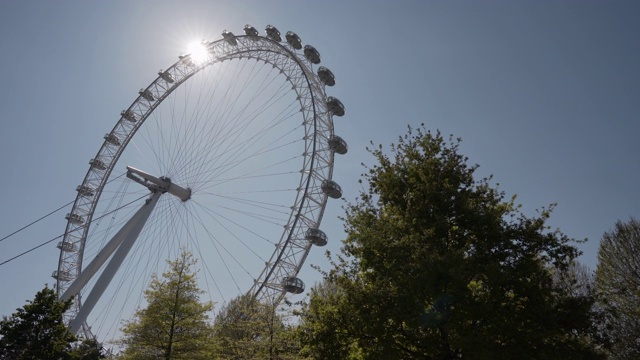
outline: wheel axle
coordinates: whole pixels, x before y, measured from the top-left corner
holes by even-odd
[[[192,192],[190,188],[184,188],[171,182],[170,178],[166,177],[162,177],[158,178],[141,170],[128,166],[127,167],[127,177],[135,181],[148,188],[153,192],[158,191],[165,193],[169,193],[179,198],[184,202],[190,199]]]

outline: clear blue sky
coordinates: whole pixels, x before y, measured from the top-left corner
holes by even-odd
[[[387,145],[412,126],[425,123],[428,128],[463,138],[462,152],[480,166],[479,175],[491,174],[508,195],[516,194],[526,214],[551,203],[558,203],[550,224],[577,239],[588,238],[581,261],[595,269],[598,240],[617,220],[640,215],[639,164],[640,65],[640,3],[633,1],[502,1],[281,1],[271,2],[259,1],[4,1],[0,3],[0,38],[2,77],[0,92],[0,160],[2,191],[0,195],[0,237],[72,200],[92,158],[121,111],[155,78],[157,70],[170,66],[193,39],[218,40],[224,28],[240,34],[245,23],[260,29],[271,23],[284,32],[291,30],[320,51],[324,64],[337,76],[337,85],[327,92],[343,101],[348,115],[335,120],[336,131],[351,145],[349,155],[337,159],[334,178],[342,185],[346,200],[353,200],[359,190],[360,163],[373,162],[365,149],[370,141]],[[56,269],[58,253],[54,243],[6,265],[0,266],[0,314],[8,315],[47,283],[52,284],[51,272]],[[64,211],[0,243],[0,262],[64,232]],[[343,237],[340,200],[329,203],[322,227],[330,236],[329,250],[337,252]],[[320,250],[312,253],[301,274],[309,286],[319,277],[308,265],[328,266]]]

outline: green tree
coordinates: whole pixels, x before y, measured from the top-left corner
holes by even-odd
[[[101,344],[94,339],[87,339],[76,343],[70,353],[71,359],[74,360],[94,360],[105,359],[106,357],[104,349]]]
[[[69,332],[63,321],[63,314],[71,305],[71,301],[63,302],[58,301],[54,290],[46,287],[37,293],[33,301],[29,301],[24,307],[19,309],[9,317],[4,316],[0,324],[0,359],[9,359],[13,360],[28,359],[70,359],[71,346],[77,338]]]
[[[589,333],[584,338],[584,340],[590,342],[593,347],[600,349],[604,352],[608,351],[610,347],[610,333],[606,328],[606,319],[608,315],[606,310],[599,301],[598,292],[596,288],[595,272],[588,267],[575,261],[567,268],[563,270],[556,269],[554,272],[554,280],[558,286],[562,288],[563,292],[576,299],[581,299],[580,305],[584,307],[591,305],[590,315],[591,317],[590,321],[592,325]]]
[[[248,295],[243,295],[231,300],[228,304],[224,305],[216,316],[214,324],[214,342],[216,346],[216,356],[221,359],[296,359],[299,346],[293,327],[285,323],[284,314],[271,305],[260,304]]]
[[[355,308],[357,304],[350,302],[342,289],[331,280],[336,278],[335,274],[330,277],[326,277],[322,282],[318,283],[311,288],[310,297],[311,301],[304,304],[301,310],[301,324],[298,328],[298,335],[303,346],[300,353],[304,357],[315,359],[359,359],[361,354],[356,333],[350,330],[360,322]]]
[[[551,209],[544,209],[535,217],[528,217],[521,213],[516,205],[490,184],[491,178],[474,179],[477,166],[467,166],[467,158],[459,154],[459,140],[445,139],[439,133],[433,134],[421,127],[401,137],[388,156],[381,146],[371,150],[378,162],[363,175],[369,191],[361,193],[356,203],[347,205],[345,220],[346,239],[342,251],[326,281],[334,288],[327,294],[314,291],[302,319],[302,333],[306,352],[315,358],[402,359],[517,359],[536,358],[583,359],[599,357],[586,337],[589,332],[591,300],[587,297],[572,294],[552,280],[555,269],[565,270],[579,254],[571,239],[557,230],[552,232],[546,224]]]
[[[212,311],[214,305],[210,302],[200,302],[200,296],[204,292],[198,288],[195,273],[192,268],[196,261],[189,252],[183,251],[175,261],[168,261],[170,269],[159,278],[155,274],[145,294],[147,307],[136,311],[134,319],[125,323],[122,329],[124,336],[121,342],[125,345],[124,358],[139,359],[206,359],[210,358],[212,327],[209,320],[208,312]]]
[[[607,314],[605,326],[605,331],[609,334],[612,344],[611,359],[640,359],[640,222],[635,217],[626,222],[618,221],[613,230],[605,233],[600,244],[596,274],[596,285],[600,297],[600,301]]]

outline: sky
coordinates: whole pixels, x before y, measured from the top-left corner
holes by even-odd
[[[270,23],[283,33],[291,29],[320,52],[323,64],[335,74],[337,84],[326,92],[345,103],[346,116],[334,119],[335,132],[349,142],[349,154],[335,159],[334,178],[342,187],[344,200],[329,201],[322,226],[330,241],[325,250],[337,253],[344,235],[341,221],[342,205],[357,198],[362,164],[374,163],[366,148],[371,142],[388,146],[411,127],[420,125],[462,138],[461,152],[480,165],[478,176],[491,176],[508,197],[515,193],[524,213],[535,216],[537,209],[557,203],[549,224],[576,239],[588,239],[577,245],[583,253],[580,260],[594,270],[600,237],[620,220],[640,215],[640,194],[636,187],[640,174],[638,134],[640,130],[640,3],[629,1],[324,1],[184,1],[0,1],[0,65],[4,68],[0,90],[0,184],[0,238],[73,200],[91,159],[118,118],[118,114],[136,98],[138,90],[154,80],[159,69],[169,67],[194,39],[218,40],[225,29],[242,35],[245,23],[262,31]],[[51,274],[57,267],[58,253],[54,242],[0,267],[0,314],[9,315],[46,284],[53,285]],[[64,233],[66,208],[0,243],[0,262]],[[300,274],[309,287],[321,277],[310,266],[329,267],[321,249],[313,249]]]

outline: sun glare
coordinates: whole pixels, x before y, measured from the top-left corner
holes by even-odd
[[[207,60],[208,56],[209,55],[205,45],[202,41],[193,41],[188,45],[187,49],[187,53],[190,54],[191,60],[196,63],[201,63]]]

